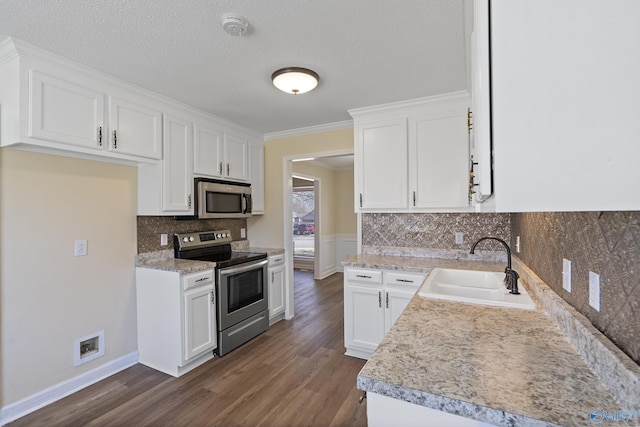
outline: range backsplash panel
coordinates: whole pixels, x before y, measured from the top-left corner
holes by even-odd
[[[247,229],[247,218],[229,219],[187,220],[177,220],[173,217],[169,216],[137,216],[137,223],[138,253],[145,253],[173,249],[173,233],[185,233],[212,230],[230,230],[234,241],[246,240],[246,237],[241,239],[241,228]],[[168,234],[168,246],[161,246],[160,234]]]
[[[521,253],[516,255],[559,295],[587,318],[612,341],[640,365],[640,211],[628,212],[586,212],[522,213],[512,214],[512,246],[518,234],[521,239]],[[600,275],[601,298],[599,312],[589,305],[589,270]],[[568,292],[562,288],[562,261],[564,257],[572,262],[572,291]]]
[[[506,253],[502,245],[493,241],[484,241],[473,256],[469,254],[470,246],[478,239],[485,236],[494,236],[509,242],[511,238],[510,214],[474,213],[417,213],[405,214],[371,213],[362,215],[362,253],[375,254],[460,259],[480,259],[490,261],[499,261],[506,260]],[[455,233],[463,233],[463,244],[456,243]]]

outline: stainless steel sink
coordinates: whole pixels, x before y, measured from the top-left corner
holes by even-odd
[[[510,294],[504,284],[505,273],[501,272],[434,268],[429,274],[425,282],[418,292],[418,296],[430,298],[478,304],[533,310],[538,308],[525,288],[521,286],[519,295]]]

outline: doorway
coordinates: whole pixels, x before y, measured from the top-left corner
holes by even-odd
[[[345,240],[352,240],[354,248],[356,239],[355,228],[346,237],[346,232],[340,235],[335,234],[341,232],[337,231],[336,222],[344,223],[345,214],[335,212],[336,204],[340,204],[350,211],[346,215],[355,217],[353,210],[353,149],[332,151],[302,155],[291,155],[283,158],[284,214],[283,223],[284,227],[284,241],[290,246],[286,254],[287,258],[287,307],[284,318],[291,318],[294,314],[294,296],[293,287],[295,275],[294,264],[294,228],[293,198],[294,177],[301,177],[314,182],[313,243],[313,275],[315,279],[322,279],[336,272],[342,265],[336,261],[341,255],[335,251],[338,246],[342,247]],[[333,179],[331,169],[341,169],[340,173],[349,177],[348,182],[344,179]],[[338,202],[333,200],[336,193],[342,193],[343,199]],[[309,230],[307,236],[308,242],[304,245],[309,247],[311,243],[311,235]],[[350,196],[344,196],[344,188],[350,190]],[[326,171],[315,173],[319,166]],[[306,226],[307,231],[311,228]],[[340,240],[337,245],[336,239]]]

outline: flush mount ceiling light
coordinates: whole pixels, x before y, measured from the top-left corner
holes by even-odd
[[[237,14],[233,13],[227,13],[222,16],[222,22],[224,31],[233,36],[241,36],[246,33],[249,25],[248,21],[243,17]]]
[[[275,71],[272,75],[272,81],[275,86],[284,92],[295,95],[309,92],[317,86],[319,79],[318,74],[311,70],[299,67],[287,67]]]

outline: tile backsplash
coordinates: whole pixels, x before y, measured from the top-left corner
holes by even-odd
[[[640,364],[640,211],[627,212],[579,212],[523,213],[512,214],[512,248],[517,235],[521,240],[521,251],[517,256],[559,295],[586,317],[602,332],[637,363]],[[600,312],[589,305],[589,271],[600,274]],[[572,292],[565,291],[562,286],[562,261],[564,257],[572,262]]]
[[[362,215],[362,253],[372,253],[427,256],[462,259],[471,258],[469,251],[472,243],[484,236],[495,236],[509,242],[511,238],[510,214],[474,213],[418,213],[402,214],[372,213]],[[478,246],[477,256],[489,260],[500,260],[506,258],[504,249],[498,242],[488,241]],[[455,233],[462,233],[463,243],[456,243]]]
[[[230,230],[234,241],[244,240],[247,238],[241,238],[241,228],[247,229],[247,218],[233,219],[188,220],[177,220],[173,217],[169,216],[137,216],[137,231],[138,253],[144,253],[165,250],[173,248],[173,234],[212,230]],[[169,240],[169,246],[160,246],[160,234],[168,234]]]

